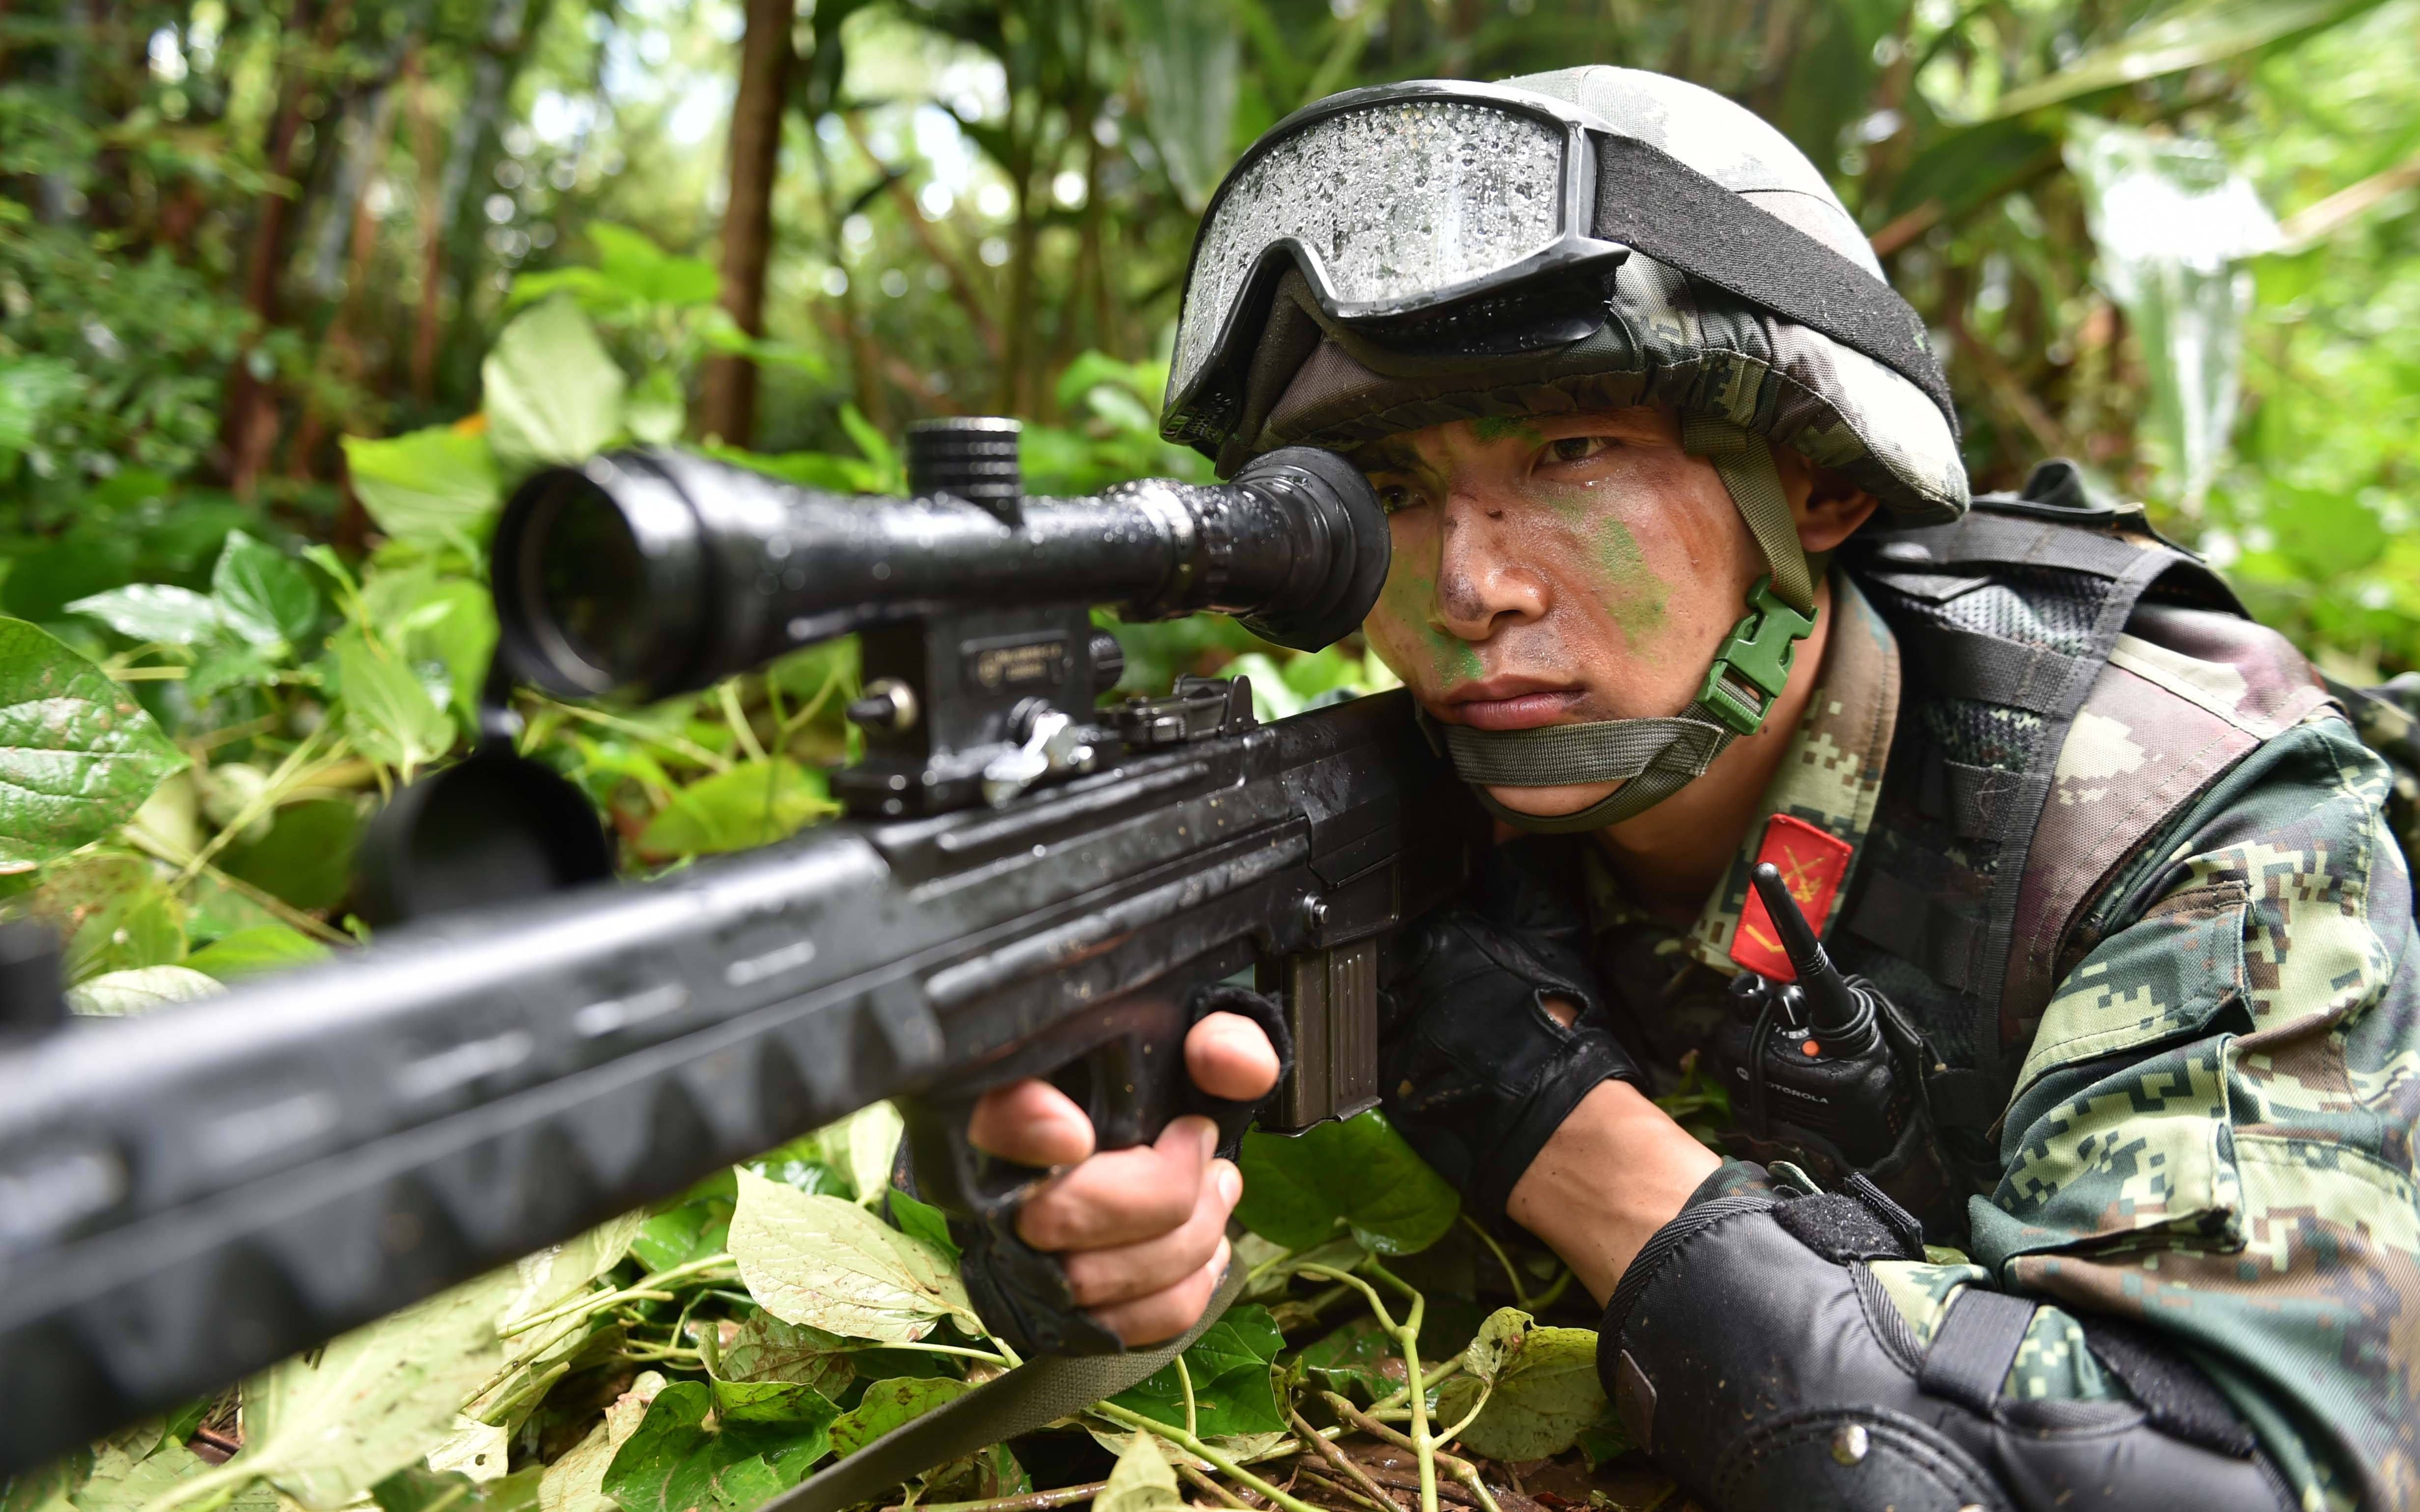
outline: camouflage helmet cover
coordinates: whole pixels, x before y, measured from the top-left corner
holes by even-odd
[[[1748,427],[1853,480],[1909,524],[1955,518],[1968,506],[1968,486],[1950,418],[1910,378],[1850,346],[1634,249],[1609,285],[1605,323],[1578,342],[1505,356],[1439,358],[1380,342],[1325,314],[1298,270],[1282,274],[1248,367],[1237,424],[1203,448],[1227,473],[1250,456],[1290,443],[1348,449],[1388,435],[1458,420],[1657,402]],[[1696,85],[1643,70],[1594,66],[1513,78],[1499,86],[1561,101],[1664,153],[1884,281],[1868,240],[1814,165],[1777,131],[1745,108]]]

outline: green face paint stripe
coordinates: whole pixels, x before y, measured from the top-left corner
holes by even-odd
[[[1535,444],[1544,444],[1543,438],[1528,416],[1483,416],[1470,422],[1473,435],[1480,441],[1490,442],[1509,437],[1517,437]]]
[[[1592,542],[1596,559],[1612,579],[1611,590],[1601,596],[1630,650],[1637,650],[1640,641],[1663,628],[1668,596],[1668,586],[1649,569],[1634,534],[1623,522],[1606,517],[1596,522]]]

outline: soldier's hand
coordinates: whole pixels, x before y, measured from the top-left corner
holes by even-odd
[[[1226,1220],[1242,1192],[1242,1178],[1233,1163],[1214,1157],[1218,1131],[1205,1117],[1185,1117],[1171,1122],[1155,1145],[1095,1154],[1094,1130],[1082,1110],[1047,1082],[1030,1080],[993,1090],[978,1102],[970,1128],[970,1143],[994,1156],[1032,1166],[1060,1169],[1024,1203],[1016,1231],[1029,1245],[1061,1255],[1077,1303],[1129,1347],[1170,1338],[1198,1319],[1227,1263]],[[1216,1011],[1194,1026],[1185,1041],[1187,1066],[1197,1087],[1215,1097],[1249,1102],[1267,1094],[1279,1076],[1280,1059],[1264,1030],[1243,1015]]]

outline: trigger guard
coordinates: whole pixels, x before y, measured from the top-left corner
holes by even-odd
[[[1279,1058],[1279,1072],[1268,1092],[1254,1100],[1232,1100],[1214,1096],[1198,1088],[1187,1074],[1184,1082],[1187,1103],[1186,1111],[1209,1118],[1218,1129],[1218,1157],[1235,1160],[1242,1137],[1257,1112],[1273,1099],[1294,1069],[1295,1057],[1291,1032],[1281,1002],[1276,997],[1233,983],[1217,982],[1199,985],[1185,1002],[1187,1029],[1214,1012],[1230,1012],[1250,1019],[1265,1032]]]

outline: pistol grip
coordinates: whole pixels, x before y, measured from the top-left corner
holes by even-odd
[[[1259,1118],[1262,1126],[1277,1133],[1295,1133],[1330,1119],[1349,1118],[1378,1103],[1378,938],[1373,937],[1342,945],[1287,955],[1259,968],[1259,986],[1280,996],[1293,1044],[1294,1065]]]

